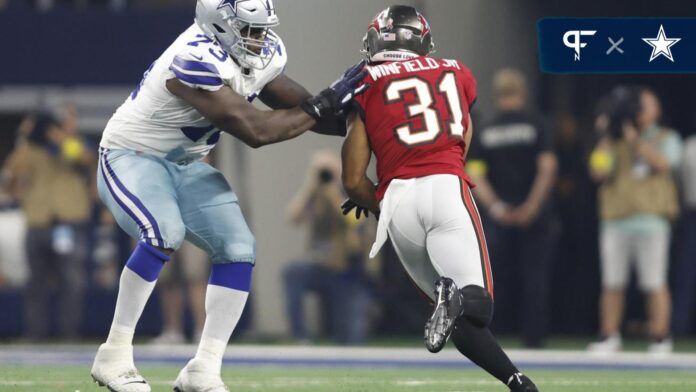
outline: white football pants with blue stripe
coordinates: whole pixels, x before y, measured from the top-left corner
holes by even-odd
[[[235,194],[221,173],[206,163],[198,162],[179,164],[149,154],[126,150],[101,149],[98,173],[98,189],[100,197],[114,216],[120,227],[133,238],[163,249],[177,250],[186,239],[207,252],[214,263],[246,262],[254,264],[255,260],[255,240],[247,225]]]

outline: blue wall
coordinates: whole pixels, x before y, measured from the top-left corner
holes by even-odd
[[[157,58],[170,43],[193,22],[194,9],[190,8],[152,11],[131,11],[116,13],[105,10],[74,10],[58,9],[42,14],[29,9],[15,9],[0,13],[0,84],[27,85],[45,84],[66,85],[136,85],[148,65]]]

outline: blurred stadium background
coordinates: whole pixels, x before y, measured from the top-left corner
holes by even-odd
[[[549,293],[544,299],[550,305],[546,339],[530,343],[535,348],[566,350],[561,352],[512,351],[522,364],[547,369],[559,364],[574,369],[598,369],[619,364],[621,369],[696,370],[696,255],[686,247],[696,242],[695,231],[685,229],[694,218],[695,205],[682,204],[682,215],[672,223],[669,284],[675,303],[671,333],[678,355],[655,358],[641,355],[590,360],[581,350],[598,335],[600,289],[599,226],[596,184],[590,179],[588,163],[597,138],[594,127],[598,101],[615,86],[627,84],[649,86],[662,101],[663,124],[676,130],[685,143],[696,136],[696,77],[689,75],[553,75],[539,73],[535,21],[544,16],[681,16],[696,13],[693,1],[660,2],[617,0],[598,2],[447,0],[400,1],[418,7],[430,19],[439,57],[462,59],[477,77],[479,96],[475,109],[476,122],[494,114],[493,78],[498,69],[516,67],[527,77],[529,107],[542,114],[550,125],[559,162],[559,177],[548,207],[554,210],[557,244],[538,243],[538,247],[553,247],[548,279]],[[310,168],[330,164],[320,155],[338,151],[341,139],[308,134],[294,140],[255,151],[224,135],[213,158],[234,186],[258,242],[258,256],[251,299],[231,344],[282,344],[277,348],[255,349],[251,345],[234,354],[228,362],[248,366],[257,363],[315,366],[327,361],[349,366],[383,364],[414,369],[432,359],[409,349],[419,347],[428,307],[411,285],[392,250],[383,251],[379,260],[366,260],[359,248],[369,246],[370,224],[359,227],[357,249],[339,266],[329,266],[324,282],[351,282],[339,293],[311,286],[288,287],[289,275],[307,273],[296,265],[314,260],[312,230],[295,222],[292,206]],[[192,23],[195,0],[0,0],[0,39],[3,51],[0,78],[0,159],[6,169],[27,125],[23,120],[32,113],[51,111],[66,123],[75,119],[80,148],[95,151],[103,128],[110,115],[137,84],[144,70],[179,33]],[[89,364],[95,343],[107,334],[115,302],[118,274],[133,244],[113,226],[90,186],[94,172],[86,161],[76,172],[83,180],[90,198],[88,218],[84,219],[85,241],[73,243],[85,253],[72,268],[81,279],[61,279],[63,258],[45,260],[40,281],[55,290],[45,299],[46,322],[33,316],[26,304],[35,293],[30,284],[33,272],[25,250],[33,248],[19,202],[24,202],[6,181],[0,197],[0,300],[0,390],[73,390],[83,384],[58,384],[65,380],[86,379],[87,371],[52,372],[41,385],[23,364]],[[275,5],[281,21],[278,30],[289,52],[288,74],[312,91],[317,91],[349,65],[359,60],[362,36],[371,17],[392,2],[369,0],[277,0]],[[141,342],[182,343],[180,331],[189,339],[196,337],[200,294],[195,281],[196,271],[182,271],[150,299],[136,335]],[[628,351],[645,351],[646,319],[640,290],[631,282],[622,330]],[[311,386],[283,384],[283,374],[266,371],[277,384],[254,386],[254,380],[237,385],[240,390],[327,390],[334,381],[345,390],[392,390],[360,386],[316,372],[328,383]],[[524,348],[529,342],[521,338],[522,320],[536,315],[496,313],[495,332],[503,338],[505,348]],[[631,390],[696,390],[696,379],[665,376],[666,384],[654,385],[661,375],[638,380]],[[406,390],[496,390],[496,385],[479,382],[457,387],[452,383],[401,385]],[[158,366],[182,360],[189,351],[163,351],[155,346],[140,354]],[[329,345],[344,344],[372,347],[366,351],[335,350],[303,352],[305,344]],[[307,333],[293,316],[292,297],[306,305]],[[548,390],[599,390],[586,383],[574,389],[549,375]],[[68,331],[61,320],[67,305],[79,322]],[[434,362],[441,370],[457,368],[454,355]],[[334,315],[332,296],[355,307]],[[178,293],[185,285],[194,304],[188,306]],[[172,371],[161,369],[160,385],[174,377]],[[164,308],[185,309],[180,329],[176,310],[167,313]],[[69,305],[61,304],[61,296],[77,293]],[[379,352],[382,347],[402,347],[407,351]],[[337,235],[354,235],[352,223]],[[59,154],[71,157],[70,146],[63,146]],[[59,232],[53,231],[52,246],[57,247]],[[200,254],[185,256],[203,263]],[[491,247],[492,263],[496,263],[496,249]]]

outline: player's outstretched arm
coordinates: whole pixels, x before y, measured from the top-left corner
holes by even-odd
[[[224,86],[215,91],[211,91],[190,87],[175,78],[167,80],[166,87],[173,94],[185,100],[218,128],[235,136],[253,148],[275,143],[296,137],[305,132],[323,118],[334,116],[350,103],[353,97],[362,93],[369,87],[365,85],[357,87],[365,76],[364,63],[359,63],[350,68],[329,87],[318,94],[302,101],[300,105],[292,108],[269,111],[258,110],[244,98],[228,87]]]
[[[259,99],[265,104],[273,109],[288,109],[299,105],[312,96],[304,87],[291,78],[284,74],[280,74],[276,78],[266,85],[259,95]],[[322,118],[312,127],[311,131],[320,134],[338,136],[345,136],[346,132],[345,119],[340,116],[327,116]]]
[[[367,176],[366,172],[369,164],[372,153],[363,120],[354,112],[349,115],[347,120],[348,135],[342,147],[342,179],[344,187],[349,197],[356,205],[364,207],[376,215],[379,214],[379,204],[376,197],[374,184]]]
[[[223,87],[216,91],[207,91],[190,87],[176,79],[171,79],[166,82],[167,88],[171,93],[180,97],[189,103],[218,128],[238,138],[251,147],[255,148],[297,137],[316,124],[317,120],[298,106],[290,109],[263,111],[256,108],[243,97],[236,93],[230,87]]]

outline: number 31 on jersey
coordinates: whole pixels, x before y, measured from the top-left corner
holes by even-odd
[[[415,102],[405,107],[409,116],[409,122],[395,129],[396,134],[402,143],[409,146],[417,146],[433,143],[442,132],[440,114],[436,106],[436,99],[440,96],[445,99],[452,121],[447,125],[449,134],[453,137],[463,138],[465,129],[463,125],[464,115],[462,110],[461,101],[456,82],[455,72],[444,72],[437,84],[437,96],[433,93],[431,85],[425,80],[415,76],[390,82],[385,90],[385,103],[392,104],[403,101],[405,93],[411,91],[415,93],[416,98]],[[422,118],[425,129],[414,129],[410,121],[418,117]]]

